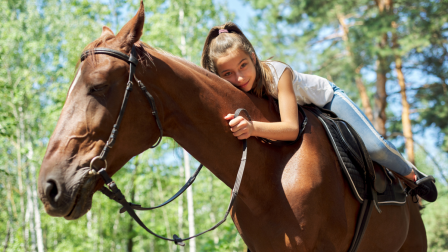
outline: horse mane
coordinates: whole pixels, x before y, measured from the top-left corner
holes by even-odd
[[[143,61],[150,60],[153,64],[151,56],[149,52],[147,51],[152,50],[153,50],[172,59],[176,60],[175,61],[188,66],[194,70],[209,77],[214,76],[221,80],[228,81],[223,79],[219,76],[195,64],[194,63],[183,58],[172,54],[162,49],[153,47],[144,42],[140,41],[136,43],[135,42],[136,49],[137,47],[137,52],[140,52],[139,56],[139,60],[142,60],[141,63],[146,63]]]

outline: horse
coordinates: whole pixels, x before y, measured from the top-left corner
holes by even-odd
[[[290,146],[272,146],[254,138],[247,139],[248,152],[247,162],[239,193],[231,212],[232,219],[242,238],[252,252],[269,251],[347,251],[353,238],[360,204],[355,198],[343,176],[335,153],[319,120],[307,110],[308,123],[301,140]],[[163,129],[163,136],[172,138],[230,188],[235,182],[243,144],[232,135],[224,116],[238,108],[246,108],[253,120],[268,122],[279,121],[279,116],[270,106],[269,101],[241,91],[223,79],[187,61],[151,47],[140,41],[144,24],[144,7],[142,1],[138,12],[116,35],[107,27],[103,27],[101,36],[86,47],[87,51],[99,47],[113,49],[129,55],[132,47],[136,47],[140,63],[135,71],[135,75],[153,95]],[[108,54],[91,55],[79,64],[75,78],[70,87],[58,122],[48,144],[39,174],[38,193],[47,213],[52,216],[73,220],[79,218],[88,212],[91,207],[93,194],[105,183],[99,176],[89,176],[91,160],[99,154],[107,142],[114,120],[118,117],[129,73],[129,64]],[[426,233],[417,205],[408,199],[406,204],[398,206],[382,206],[382,214],[374,211],[358,251],[426,251]],[[131,93],[114,146],[107,158],[107,173],[111,176],[133,157],[151,147],[159,138],[159,130],[145,96],[139,89]],[[94,166],[98,168],[100,162],[94,162]]]

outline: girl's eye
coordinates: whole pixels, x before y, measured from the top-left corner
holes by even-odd
[[[243,67],[247,66],[247,63],[243,63],[241,66],[241,68],[245,68]]]
[[[99,92],[104,90],[109,86],[106,84],[102,84],[100,85],[96,85],[91,87],[89,91],[91,92],[89,93],[92,93]]]
[[[230,76],[231,73],[230,72],[226,72],[226,74],[225,72],[223,76],[226,77]]]

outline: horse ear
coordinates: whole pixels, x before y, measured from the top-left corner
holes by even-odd
[[[108,27],[107,26],[103,26],[102,31],[101,37],[106,35],[110,35],[114,36],[114,34],[112,30]]]
[[[135,16],[124,26],[122,28],[117,35],[116,38],[120,40],[123,44],[128,45],[132,45],[136,42],[139,41],[140,37],[141,37],[144,24],[144,20],[145,18],[143,1],[140,2],[140,7]]]

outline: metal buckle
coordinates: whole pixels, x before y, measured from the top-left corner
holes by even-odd
[[[94,160],[95,161],[98,159],[102,160],[105,164],[104,170],[105,169],[107,168],[107,162],[106,160],[101,158],[100,156],[97,156],[93,158],[90,163],[90,170],[93,171],[97,172],[93,167]]]

